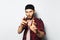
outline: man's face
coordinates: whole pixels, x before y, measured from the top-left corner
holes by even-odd
[[[32,18],[33,15],[35,11],[31,9],[26,9],[25,11],[26,15],[28,18]]]

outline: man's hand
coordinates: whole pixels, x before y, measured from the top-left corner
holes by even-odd
[[[25,20],[25,17],[24,17],[21,24],[25,26],[27,25],[27,20]]]
[[[36,22],[35,24],[34,20],[30,22],[28,22],[28,26],[35,34],[37,29],[36,26]]]
[[[36,33],[37,36],[41,38],[45,37],[44,36],[44,32],[37,29],[36,26],[37,25],[34,21],[33,19],[32,23],[28,23],[31,25],[28,25],[31,30],[35,33]]]
[[[22,22],[18,29],[18,34],[20,34],[23,30],[23,29],[27,24],[27,20],[26,22],[25,18],[23,18]]]

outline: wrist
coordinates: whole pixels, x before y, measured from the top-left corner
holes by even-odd
[[[37,30],[36,28],[36,34],[40,33],[39,32],[38,28]]]

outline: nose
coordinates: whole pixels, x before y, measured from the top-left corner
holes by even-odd
[[[30,13],[29,11],[27,15],[30,15]]]

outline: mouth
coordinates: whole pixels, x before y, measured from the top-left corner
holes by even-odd
[[[31,17],[27,17],[27,20],[31,20],[33,18]]]

